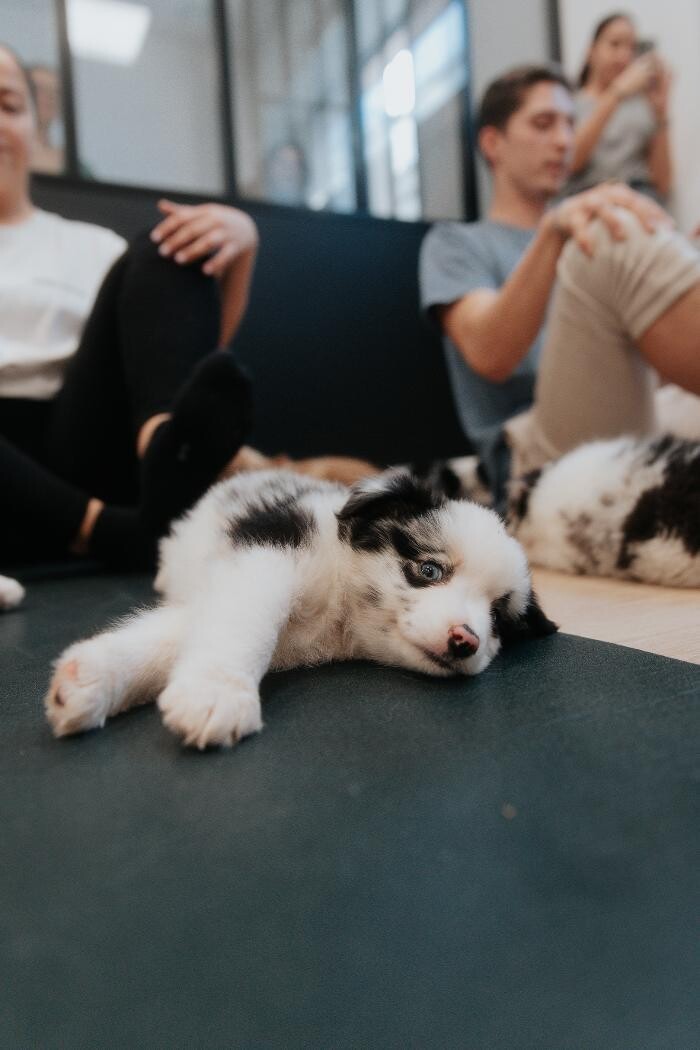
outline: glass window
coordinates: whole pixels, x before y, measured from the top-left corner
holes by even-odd
[[[384,30],[379,36],[374,22],[374,45],[362,56],[361,81],[364,153],[370,210],[373,214],[407,219],[426,218],[455,218],[464,214],[465,169],[471,164],[464,151],[464,93],[468,78],[465,5],[459,0],[426,0],[412,3],[384,0]],[[364,5],[358,2],[357,16]]]
[[[192,0],[67,0],[68,29],[73,65],[78,152],[83,173],[102,180],[203,192],[223,193],[223,141],[219,97],[219,65],[212,4]]]
[[[244,197],[263,199],[285,204],[351,212],[356,206],[348,28],[345,5],[339,0],[228,0],[232,73],[236,175],[238,192]]]
[[[41,0],[3,0],[1,40],[13,49],[25,66],[34,86],[37,114],[37,132],[32,161],[33,171],[55,174],[63,173],[65,169],[65,154],[61,83],[57,30],[54,4]]]
[[[472,189],[473,159],[467,153],[468,81],[466,0],[2,0],[3,35],[30,67],[38,98],[39,124],[34,169],[126,184],[264,200],[286,205],[350,212],[360,209],[374,215],[408,220],[462,217]],[[64,124],[59,60],[57,13],[64,11],[68,30],[72,97],[66,95],[66,136]]]

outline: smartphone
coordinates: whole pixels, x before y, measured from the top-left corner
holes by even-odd
[[[641,39],[637,41],[636,49],[637,55],[640,56],[656,50],[656,44],[654,40],[650,39]]]

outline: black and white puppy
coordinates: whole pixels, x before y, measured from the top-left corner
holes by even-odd
[[[574,573],[625,578],[655,584],[680,587],[700,587],[700,443],[667,436],[643,440],[630,437],[587,443],[537,473],[522,478],[513,488],[509,516],[510,531],[522,542],[532,563]]]
[[[494,512],[472,502],[446,499],[402,470],[348,488],[282,471],[265,471],[234,476],[212,488],[161,544],[161,567],[155,584],[164,597],[159,607],[137,613],[113,629],[70,647],[58,660],[46,702],[47,716],[57,737],[103,725],[109,717],[132,706],[156,699],[167,726],[192,746],[229,745],[262,727],[259,684],[267,670],[359,658],[442,676],[477,674],[486,668],[502,646],[518,639],[548,635],[557,629],[538,607],[523,550]]]
[[[680,587],[700,587],[700,442],[665,436],[644,439],[630,436],[585,443],[557,460],[510,483],[507,528],[523,545],[531,564],[571,573],[625,578],[648,583]],[[490,497],[481,480],[475,456],[431,465],[430,482],[457,497],[469,498],[488,504]]]

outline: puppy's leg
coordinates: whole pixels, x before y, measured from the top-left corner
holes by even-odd
[[[103,726],[107,718],[132,706],[154,700],[164,686],[181,642],[183,611],[180,607],[164,606],[133,615],[115,628],[73,645],[66,650],[56,663],[53,677],[45,702],[46,713],[55,735],[61,736]]]
[[[259,547],[237,552],[231,562],[219,562],[201,588],[199,598],[190,611],[182,652],[177,660],[168,685],[158,700],[165,724],[188,744],[203,748],[212,745],[232,746],[241,738],[262,728],[259,683],[268,668],[280,634],[288,619],[296,588],[296,569],[292,552]]]

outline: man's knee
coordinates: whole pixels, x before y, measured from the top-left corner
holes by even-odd
[[[597,305],[634,339],[692,283],[700,279],[700,258],[688,240],[667,225],[649,233],[634,215],[623,209],[617,209],[625,238],[615,239],[600,219],[592,225],[594,251],[592,256],[587,255],[573,242],[568,242],[560,257],[558,274],[559,284],[578,300],[593,306]]]
[[[592,245],[592,255],[587,255],[574,240],[570,239],[561,254],[558,266],[558,277],[564,284],[584,290],[597,297],[609,298],[619,295],[629,276],[644,270],[653,263],[654,257],[659,248],[659,238],[663,237],[663,232],[651,234],[643,227],[635,215],[623,208],[616,208],[617,218],[624,232],[624,237],[614,237],[608,226],[600,218],[591,223],[590,234]]]

